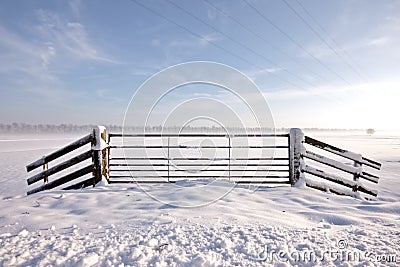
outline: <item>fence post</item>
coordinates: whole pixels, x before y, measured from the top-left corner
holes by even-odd
[[[305,149],[303,145],[304,141],[304,135],[300,128],[291,128],[289,136],[289,170],[290,182],[293,187],[299,180],[304,180],[304,176],[302,172],[302,166],[304,165],[302,155]]]
[[[355,180],[356,184],[353,188],[353,192],[357,192],[358,190],[358,183],[360,175],[360,174],[358,171],[355,175],[354,173],[353,180],[354,182]],[[356,161],[354,161],[354,167],[359,168],[363,165],[361,164],[360,164]]]
[[[170,137],[168,137],[167,142],[167,155],[168,161],[167,159],[168,169],[168,174],[167,179],[169,183],[170,181]]]
[[[45,163],[43,166],[43,171],[47,171],[48,169],[48,163]],[[48,176],[45,176],[44,179],[44,184],[47,184],[48,182]]]
[[[108,148],[107,139],[107,132],[105,126],[98,126],[93,129],[93,133],[94,137],[92,142],[93,160],[94,165],[93,176],[94,174],[93,186],[102,180],[103,175],[108,183],[108,171],[109,165],[108,167],[107,152]]]
[[[229,182],[231,179],[231,145],[232,147],[231,142],[231,137],[232,136],[228,135],[228,141],[229,141],[228,145],[229,149],[228,147],[229,150],[228,155],[228,168]]]

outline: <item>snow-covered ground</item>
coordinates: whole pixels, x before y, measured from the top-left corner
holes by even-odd
[[[311,133],[309,135],[328,143],[360,153],[383,164],[380,176],[378,200],[372,201],[334,195],[314,190],[288,187],[258,188],[250,186],[236,186],[224,181],[209,182],[205,180],[194,182],[180,182],[176,185],[147,185],[140,188],[133,184],[117,184],[75,191],[52,190],[25,197],[27,175],[25,165],[74,140],[77,136],[0,136],[0,266],[172,266],[267,266],[314,265],[327,266],[396,266],[400,259],[400,135],[335,134]],[[194,208],[178,208],[168,203],[207,203],[211,197],[219,200]],[[161,197],[166,203],[155,200],[148,193]]]

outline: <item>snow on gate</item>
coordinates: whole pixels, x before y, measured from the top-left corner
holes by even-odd
[[[44,181],[40,187],[28,188],[28,194],[59,187],[63,189],[77,189],[97,184],[103,180],[109,183],[172,183],[179,180],[208,179],[225,179],[234,183],[263,184],[286,184],[300,187],[304,186],[333,193],[358,197],[362,194],[368,198],[376,197],[378,193],[374,186],[380,180],[377,171],[381,169],[381,164],[356,153],[339,148],[304,135],[300,129],[294,128],[287,134],[204,134],[183,133],[179,134],[124,134],[108,133],[105,127],[99,126],[88,135],[26,166],[28,172],[36,170],[35,174],[26,180],[30,187],[40,181]],[[49,168],[49,162],[55,165]],[[43,171],[37,171],[42,165]],[[89,143],[91,148],[84,148]],[[370,171],[375,169],[375,173]]]
[[[197,134],[187,133],[185,134],[109,134],[109,182],[152,182],[156,183],[173,182],[183,179],[223,179],[238,183],[273,184],[290,184],[289,165],[289,134],[237,134],[233,135],[217,134]]]

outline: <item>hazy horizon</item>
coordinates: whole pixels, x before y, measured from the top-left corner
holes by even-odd
[[[146,131],[152,132],[169,131],[173,130],[186,131],[212,130],[222,132],[227,130],[232,131],[250,131],[255,132],[261,130],[266,131],[270,130],[279,131],[288,131],[292,128],[300,128],[304,131],[339,132],[356,132],[365,133],[369,129],[373,129],[375,132],[371,134],[381,134],[387,132],[391,132],[396,133],[400,131],[370,128],[330,128],[308,127],[277,127],[273,128],[265,127],[246,127],[248,128],[232,126],[218,127],[214,125],[202,125],[183,127],[180,125],[170,125],[166,126],[158,125],[147,125],[147,127],[135,125],[128,125],[104,124],[104,126],[112,132],[121,132],[123,128],[129,131],[140,131],[146,128]],[[0,123],[0,133],[36,133],[69,132],[87,132],[98,125],[93,124],[67,124],[63,123],[55,124],[35,124],[14,122],[10,124]]]

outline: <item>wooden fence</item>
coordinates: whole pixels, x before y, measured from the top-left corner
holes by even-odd
[[[60,186],[75,180],[87,174],[91,174],[91,177],[87,179],[66,187],[63,189],[76,189],[94,185],[102,180],[102,175],[106,174],[105,165],[105,161],[107,157],[106,136],[106,129],[103,127],[98,127],[93,130],[93,132],[66,146],[50,154],[45,156],[26,166],[27,172],[30,172],[42,166],[42,171],[28,178],[27,181],[28,186],[43,180],[43,184],[27,192],[28,195]],[[67,159],[50,168],[49,165],[52,161],[68,156],[74,151],[89,144],[92,146],[82,153]],[[92,159],[91,163],[80,169],[72,171],[65,175],[55,178],[53,176],[88,159]]]
[[[300,129],[291,129],[291,138],[295,140],[292,145],[293,149],[291,155],[294,172],[294,183],[298,182],[298,180],[303,179],[308,187],[324,191],[328,191],[337,194],[354,196],[356,192],[364,193],[370,196],[376,197],[378,193],[376,189],[371,189],[372,184],[377,184],[379,180],[378,176],[367,171],[366,168],[380,170],[381,164],[377,162],[350,151],[344,150],[304,135]],[[352,162],[351,165],[342,162],[314,152],[310,151],[305,148],[304,144],[333,154]],[[328,172],[312,166],[315,162],[339,171],[339,174]],[[304,172],[314,177],[318,177],[330,182],[329,184],[319,182],[304,176]],[[344,178],[345,174],[350,174],[352,179]],[[342,189],[347,187],[351,192]],[[364,183],[359,179],[362,179],[368,183]]]
[[[289,184],[293,186],[303,183],[309,187],[342,195],[354,195],[358,193],[363,193],[369,196],[377,197],[377,190],[373,189],[373,185],[378,183],[379,177],[365,168],[380,170],[381,164],[357,154],[325,143],[304,135],[300,129],[291,129],[289,134],[239,134],[235,135],[211,134],[108,134],[105,127],[99,126],[88,135],[26,166],[28,173],[42,166],[43,170],[27,179],[28,186],[43,180],[42,185],[27,192],[31,194],[61,186],[72,181],[81,179],[85,175],[92,174],[89,178],[67,186],[62,189],[75,189],[97,184],[103,179],[110,183],[132,182],[145,183],[158,183],[162,182],[171,183],[181,179],[217,178],[227,179],[235,183],[274,184]],[[205,138],[214,140],[216,144],[210,145],[177,144],[172,141],[177,138]],[[198,156],[177,156],[173,153],[183,149],[195,149],[202,151],[214,150],[214,157],[205,157],[203,152]],[[278,144],[246,144],[235,144],[235,141],[241,138],[260,140],[264,138],[281,139]],[[84,167],[57,178],[51,178],[56,174],[90,159],[91,163]],[[320,150],[352,162],[350,165],[310,150],[306,146]],[[247,156],[236,156],[234,150],[258,151],[261,156],[253,157],[249,151]],[[72,157],[70,153],[90,143],[90,148],[84,152]],[[68,159],[50,168],[48,166],[52,161],[70,155]],[[339,171],[339,174],[323,170],[314,163]],[[265,155],[264,151],[278,151],[278,154],[270,153]],[[156,144],[150,141],[155,138],[162,141]],[[351,174],[351,179],[345,178],[342,174]],[[141,141],[136,143],[129,140],[136,139]],[[312,178],[317,178],[329,183],[321,182]],[[148,145],[144,140],[150,140]],[[360,179],[366,181],[365,185]]]

